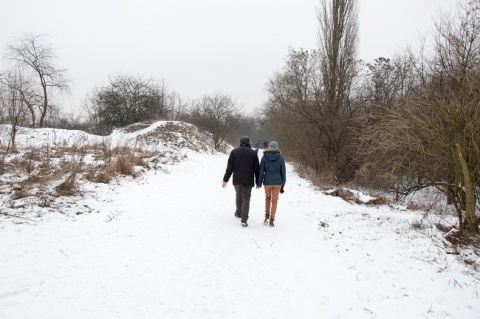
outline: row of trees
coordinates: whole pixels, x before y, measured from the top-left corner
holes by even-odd
[[[319,12],[319,50],[291,50],[282,71],[271,78],[267,85],[269,97],[264,109],[265,121],[271,133],[282,141],[286,155],[311,169],[315,174],[329,178],[328,182],[342,182],[354,180],[367,186],[395,191],[399,194],[406,194],[424,187],[434,186],[444,193],[457,210],[460,228],[473,232],[479,232],[476,212],[479,208],[480,168],[480,0],[459,2],[459,11],[454,15],[443,13],[436,22],[431,43],[432,51],[425,45],[416,53],[409,49],[391,59],[379,58],[371,63],[364,63],[356,58],[358,35],[357,0],[322,0]]]
[[[69,94],[72,83],[67,70],[58,66],[58,61],[51,46],[46,44],[44,35],[24,35],[13,44],[8,46],[2,60],[7,67],[0,74],[0,123],[11,124],[11,143],[14,143],[17,130],[21,127],[57,127],[75,129],[81,129],[94,134],[103,135],[109,134],[113,129],[142,121],[156,119],[185,120],[191,122],[212,133],[216,149],[225,141],[234,142],[239,137],[232,137],[237,126],[247,127],[251,120],[247,115],[241,113],[241,108],[236,101],[226,94],[216,92],[205,95],[196,100],[185,101],[177,92],[170,90],[166,82],[128,74],[121,74],[109,77],[109,84],[96,88],[82,100],[82,117],[67,116],[55,101],[64,94]]]
[[[184,101],[179,94],[174,91],[170,91],[164,81],[146,80],[141,77],[128,75],[119,75],[111,78],[108,86],[96,88],[83,103],[83,107],[88,117],[86,123],[86,130],[95,134],[104,135],[108,134],[115,128],[122,127],[135,123],[150,120],[158,120],[162,119],[186,121],[196,125],[200,128],[211,133],[215,149],[220,148],[226,142],[235,143],[239,136],[234,135],[241,126],[247,132],[252,132],[253,120],[246,114],[242,114],[242,109],[234,99],[228,95],[218,92],[207,94],[197,99]]]

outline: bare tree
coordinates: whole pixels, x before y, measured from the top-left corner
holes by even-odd
[[[188,106],[186,101],[184,101],[180,94],[178,92],[172,91],[171,92],[167,92],[165,100],[166,104],[166,109],[167,119],[172,120],[180,120],[186,115]]]
[[[10,124],[11,130],[10,136],[12,147],[15,143],[16,134],[20,126],[24,126],[29,117],[29,110],[32,110],[36,102],[36,96],[32,88],[33,86],[27,77],[26,79],[20,69],[16,68],[1,76],[0,77],[0,84],[2,97],[1,101],[3,109],[5,113],[4,118]]]
[[[358,116],[359,120],[360,130],[366,131],[370,128],[375,128],[379,120],[383,118],[388,110],[392,110],[405,103],[406,99],[410,97],[418,84],[415,62],[409,54],[397,55],[391,59],[381,57],[374,60],[373,62],[365,64],[359,77],[361,91],[359,94],[363,102]],[[395,188],[397,183],[405,178],[381,173],[389,170],[390,162],[395,162],[398,154],[391,152],[389,161],[385,156],[383,164],[377,161],[374,165],[369,157],[360,150],[357,154],[356,158],[361,167],[357,171],[355,177],[356,182],[367,187],[382,188]],[[362,131],[359,134],[360,139],[364,138]],[[369,172],[369,169],[373,169],[376,173]],[[366,147],[365,142],[361,147]]]
[[[371,63],[366,63],[366,72],[364,75],[365,84],[362,88],[367,108],[373,109],[372,114],[376,111],[381,111],[379,107],[393,107],[405,101],[407,97],[411,95],[417,83],[415,68],[415,63],[408,54],[404,55],[397,55],[391,59],[381,57],[376,59]]]
[[[357,71],[357,63],[356,59],[358,40],[358,15],[357,0],[321,0],[321,7],[318,12],[319,30],[319,40],[321,59],[321,74],[323,79],[324,99],[320,104],[324,115],[319,127],[326,138],[326,150],[329,163],[333,164],[338,177],[350,178],[345,172],[354,172],[350,169],[346,171],[353,158],[352,140],[355,135],[351,130],[354,126],[356,107],[352,95],[352,87]]]
[[[480,0],[470,1],[461,2],[459,14],[455,17],[444,15],[435,23],[436,32],[435,41],[436,52],[433,71],[435,75],[433,88],[436,104],[442,107],[446,107],[445,119],[450,124],[443,139],[447,139],[449,148],[456,161],[452,161],[452,168],[456,167],[454,176],[455,190],[457,197],[464,200],[461,206],[457,206],[457,211],[461,218],[462,209],[465,213],[463,226],[460,218],[460,226],[470,232],[479,233],[478,223],[476,215],[476,197],[475,186],[479,185],[480,177],[480,93],[479,89],[480,85]]]
[[[319,125],[322,121],[323,115],[319,106],[323,98],[322,81],[320,70],[320,54],[314,50],[309,51],[303,50],[296,51],[291,49],[286,60],[286,64],[282,72],[278,72],[267,84],[267,90],[269,96],[264,108],[264,126],[282,145],[285,154],[302,164],[313,169],[317,174],[329,167],[324,150],[324,140]]]
[[[265,123],[271,128],[273,136],[280,137],[286,153],[319,174],[330,177],[328,182],[341,182],[353,178],[356,165],[353,156],[355,152],[354,139],[358,126],[356,116],[358,104],[355,100],[354,82],[357,71],[356,55],[358,36],[358,16],[356,0],[322,0],[317,15],[319,23],[319,50],[305,51],[306,50],[290,51],[283,71],[276,74],[267,85],[269,97],[265,107],[266,118]]]
[[[38,126],[45,127],[48,116],[53,112],[53,106],[50,100],[50,94],[52,89],[61,92],[69,92],[70,87],[67,70],[60,68],[56,65],[56,57],[51,46],[42,42],[42,36],[38,35],[25,35],[17,40],[17,43],[7,46],[7,51],[6,58],[12,61],[23,70],[31,72],[32,75],[38,78],[42,98],[42,102],[38,105],[39,118]],[[37,125],[34,121],[33,126]]]
[[[88,114],[89,120],[94,127],[93,131],[97,134],[108,134],[116,127],[122,127],[137,122],[162,118],[167,117],[169,112],[174,112],[167,103],[171,102],[168,98],[168,90],[164,81],[158,82],[153,79],[145,79],[139,76],[125,75],[110,76],[110,83],[107,87],[97,88],[88,96],[83,105]]]
[[[82,109],[86,116],[86,121],[87,131],[94,134],[98,135],[107,134],[109,131],[104,125],[103,121],[100,118],[100,106],[97,101],[97,97],[100,89],[96,88],[81,101]]]
[[[212,134],[214,142],[214,146],[217,150],[222,145],[228,133],[237,122],[240,116],[240,109],[235,102],[230,96],[218,92],[209,95],[205,95],[199,100],[193,102],[193,109],[191,113],[193,123],[206,130]]]

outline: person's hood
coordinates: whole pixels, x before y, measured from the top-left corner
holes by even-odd
[[[281,158],[281,153],[279,149],[269,148],[264,150],[264,156],[270,161],[275,161]]]

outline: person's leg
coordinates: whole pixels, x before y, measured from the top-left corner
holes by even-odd
[[[264,185],[265,193],[265,215],[264,224],[267,224],[270,217],[271,203],[271,193],[272,187],[269,185]]]
[[[250,200],[251,196],[252,186],[243,185],[241,186],[242,192],[241,190],[242,199],[241,212],[241,216],[242,222],[246,222],[248,220],[249,216]]]
[[[234,185],[235,190],[236,194],[236,207],[235,216],[237,217],[241,217],[242,207],[242,190],[241,185]]]
[[[275,219],[278,201],[281,187],[281,185],[273,185],[272,188],[272,202],[270,214],[270,225],[273,226],[273,222]]]
[[[272,190],[272,186],[270,185],[266,185],[264,186],[265,192],[265,211],[266,215],[270,215],[271,208]]]

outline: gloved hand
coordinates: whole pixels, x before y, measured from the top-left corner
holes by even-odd
[[[282,186],[280,192],[282,195],[284,192],[284,186]]]

